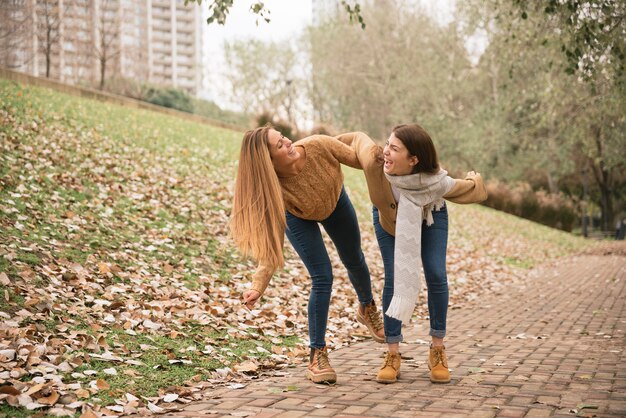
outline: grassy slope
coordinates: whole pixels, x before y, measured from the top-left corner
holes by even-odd
[[[123,346],[131,352],[145,351],[138,344],[143,343],[156,347],[152,354],[141,357],[144,366],[126,367],[139,376],[150,374],[150,379],[111,378],[101,373],[108,365],[92,360],[74,371],[92,369],[110,382],[112,390],[98,397],[104,405],[128,391],[154,396],[162,386],[180,385],[195,376],[208,377],[212,370],[244,360],[258,345],[271,349],[273,344],[290,345],[294,339],[258,338],[244,332],[226,334],[238,326],[237,317],[211,299],[232,297],[229,292],[240,292],[230,277],[251,266],[237,257],[226,235],[226,225],[241,134],[163,115],[64,95],[46,89],[26,87],[0,79],[0,211],[0,273],[4,272],[12,283],[0,287],[10,298],[0,301],[5,320],[25,308],[34,315],[23,318],[20,327],[36,326],[42,336],[66,337],[72,331],[97,337],[103,334],[110,347]],[[453,250],[477,252],[498,263],[525,268],[575,252],[589,244],[580,238],[482,207],[452,205],[450,240]],[[106,312],[95,312],[84,301],[93,299],[120,300],[127,305],[157,303],[167,300],[203,304],[210,316],[198,314],[183,321],[160,318],[153,313],[147,317],[183,334],[173,338],[169,332],[151,332],[137,324],[138,336],[130,340],[122,327],[106,327]],[[364,240],[372,241],[369,206],[364,179],[357,170],[346,169],[346,182],[364,229]],[[188,355],[195,367],[169,367],[168,355],[190,346],[202,347],[208,344],[225,352],[222,356]],[[156,294],[147,287],[153,278],[164,279],[167,285]],[[41,310],[27,289],[45,289],[39,296],[48,307]],[[72,283],[66,293],[56,294],[61,278]],[[113,294],[116,285],[125,287],[125,294]],[[164,312],[176,312],[171,305],[165,305]],[[76,347],[79,354],[90,350],[84,347]],[[115,319],[124,316],[113,311]]]

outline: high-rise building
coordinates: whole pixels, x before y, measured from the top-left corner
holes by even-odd
[[[183,89],[195,95],[201,88],[202,21],[200,8],[194,1],[185,6],[183,0],[0,0],[0,65],[16,70],[39,76],[48,76],[65,82],[98,84],[103,76],[105,80],[121,77],[164,86],[170,86]]]

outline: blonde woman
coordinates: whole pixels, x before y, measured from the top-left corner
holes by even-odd
[[[236,244],[244,254],[252,256],[259,264],[253,277],[251,289],[244,292],[243,301],[249,309],[257,302],[267,287],[274,272],[284,264],[283,247],[285,233],[308,270],[312,283],[308,306],[308,326],[311,352],[306,377],[316,383],[336,382],[337,376],[328,359],[325,337],[333,277],[331,263],[321,235],[319,224],[323,226],[335,245],[360,302],[356,319],[367,326],[376,342],[384,342],[382,318],[373,301],[369,270],[362,253],[359,227],[354,209],[343,187],[343,176],[340,164],[360,168],[354,150],[332,137],[316,135],[303,139],[296,144],[269,126],[247,131],[243,139],[235,188],[231,224],[231,231]]]
[[[385,341],[388,345],[388,351],[376,378],[378,383],[395,383],[400,374],[401,357],[399,344],[403,339],[401,327],[409,322],[417,300],[420,283],[419,273],[422,267],[426,278],[431,342],[428,361],[432,383],[450,383],[450,377],[444,343],[446,332],[449,291],[446,270],[446,258],[448,231],[448,214],[444,199],[463,204],[480,202],[488,197],[480,174],[470,171],[464,179],[453,179],[440,167],[435,147],[429,135],[419,124],[395,126],[383,150],[366,135],[358,132],[343,135],[337,138],[344,143],[352,146],[364,171],[373,208],[373,222],[384,265],[385,279],[383,302]]]

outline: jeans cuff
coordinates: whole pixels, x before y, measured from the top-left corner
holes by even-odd
[[[402,335],[399,335],[395,336],[385,336],[385,343],[390,344],[399,343],[403,341],[403,337]]]
[[[446,330],[436,330],[431,328],[430,331],[429,335],[433,337],[442,338],[444,338],[446,334]]]

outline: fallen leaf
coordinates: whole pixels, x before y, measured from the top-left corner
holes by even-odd
[[[169,402],[167,403],[173,402],[180,397],[178,396],[180,395],[169,393],[171,394],[166,394],[163,399],[164,402]]]
[[[42,389],[43,389],[45,385],[44,383],[40,383],[31,387],[25,394],[25,395],[29,396],[38,392]]]
[[[92,395],[91,394],[88,390],[84,389],[79,389],[74,392],[78,398],[88,398]]]
[[[103,262],[100,262],[98,265],[99,272],[102,274],[106,274],[111,272],[111,270],[108,264]]]
[[[126,396],[127,401],[130,402],[139,401],[139,398],[129,393],[126,393],[125,398]]]
[[[1,274],[0,272],[0,284],[7,286],[11,284],[11,282],[6,273],[2,272]]]
[[[5,394],[17,396],[21,394],[21,392],[13,386],[7,385],[2,385],[4,386],[0,386],[0,393]]]
[[[59,393],[54,390],[52,390],[49,396],[37,399],[37,403],[38,402],[45,405],[54,405],[58,401],[60,396]]]
[[[251,361],[246,361],[234,366],[234,370],[240,372],[255,372],[258,370],[259,366],[255,362]]]
[[[92,410],[87,408],[80,416],[79,418],[98,418],[98,417]]]
[[[578,404],[577,407],[579,410],[582,409],[597,409],[600,407],[597,405],[592,404],[588,404],[580,403],[582,404]]]
[[[156,405],[150,402],[148,402],[148,409],[154,413],[162,413],[166,411],[164,408],[159,407]]]
[[[67,409],[56,407],[57,408],[52,408],[46,411],[45,411],[47,415],[49,415],[57,417],[66,417],[66,416],[70,417],[74,417],[75,413],[72,411]]]
[[[101,379],[97,379],[96,383],[96,387],[101,390],[106,390],[110,389],[110,386],[105,380]]]

